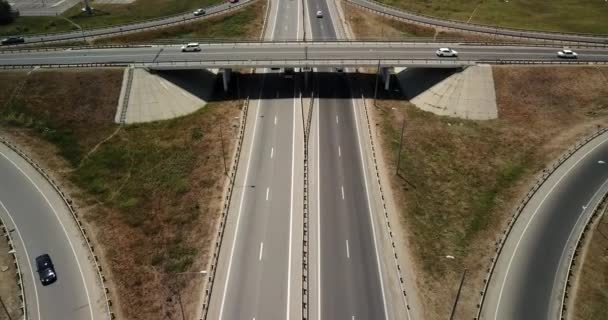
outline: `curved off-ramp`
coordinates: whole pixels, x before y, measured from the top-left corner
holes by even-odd
[[[109,319],[106,309],[106,301],[95,269],[90,261],[91,257],[78,228],[62,198],[41,174],[24,159],[0,142],[0,214],[11,232],[15,241],[17,256],[22,270],[28,319],[35,320],[94,320]],[[36,272],[35,257],[44,253],[49,253],[54,262],[58,279],[53,285],[42,286]]]
[[[515,223],[504,245],[488,287],[480,319],[514,319],[529,320],[559,319],[565,283],[574,242],[582,230],[581,223],[608,190],[608,131],[581,148],[560,166],[545,182],[531,198]]]

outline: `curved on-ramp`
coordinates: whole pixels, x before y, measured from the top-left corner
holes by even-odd
[[[597,203],[608,190],[608,134],[607,131],[581,148],[552,173],[530,200],[518,218],[505,242],[488,287],[480,318],[496,320],[501,319],[517,319],[526,320],[559,319],[565,283],[567,278],[568,268],[577,236],[582,230],[582,225]]]
[[[5,145],[0,142],[0,214],[13,236],[22,273],[28,319],[35,320],[97,320],[110,318],[105,308],[106,301],[95,270],[90,262],[91,258],[78,229],[63,200],[42,175],[25,160]],[[50,254],[57,273],[57,282],[43,287],[36,272],[35,257],[44,253]]]

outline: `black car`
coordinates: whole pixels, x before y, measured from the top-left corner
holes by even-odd
[[[11,36],[13,37],[9,37],[2,40],[1,43],[3,45],[17,44],[26,42],[25,41],[24,38],[19,36]]]
[[[35,258],[36,262],[37,270],[41,281],[44,286],[49,285],[56,281],[57,278],[53,264],[49,255],[48,254],[44,254],[39,256]]]

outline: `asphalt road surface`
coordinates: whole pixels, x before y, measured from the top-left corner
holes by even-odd
[[[49,184],[26,162],[5,146],[0,143],[0,214],[5,222],[10,224],[9,229],[14,228],[13,237],[17,244],[17,253],[24,278],[26,299],[29,319],[60,320],[68,320],[107,319],[109,315],[105,313],[104,305],[105,301],[97,284],[96,273],[88,260],[88,256],[78,232],[70,215],[62,201]],[[36,272],[35,257],[45,253],[50,254],[57,272],[57,282],[43,287]]]
[[[353,105],[350,95],[349,86],[343,75],[335,73],[323,73],[315,78],[320,97],[325,97],[318,100],[317,137],[316,145],[317,153],[318,177],[311,177],[318,180],[318,201],[317,224],[318,236],[316,240],[319,250],[317,264],[317,302],[315,318],[319,320],[324,319],[387,319],[386,306],[376,250],[368,196],[365,181],[358,134]],[[336,34],[329,9],[325,0],[308,1],[308,12],[313,40],[322,39],[336,39]],[[316,11],[323,11],[323,18],[316,18]]]
[[[565,61],[556,57],[556,52],[561,48],[531,47],[505,47],[456,45],[452,47],[459,52],[459,58],[438,58],[435,54],[437,46],[425,44],[382,44],[372,43],[362,44],[358,43],[344,44],[278,44],[257,44],[217,45],[203,46],[202,52],[198,53],[189,52],[185,53],[180,52],[180,48],[175,46],[146,47],[111,49],[91,49],[33,52],[8,52],[0,54],[0,66],[38,64],[36,65],[53,64],[101,63],[147,63],[213,61],[245,61],[250,60],[275,61],[306,59],[334,59],[340,64],[340,60],[367,59],[373,60],[400,59],[428,59],[446,61],[471,60],[475,61],[494,60],[522,60]],[[608,49],[578,49],[579,61],[608,61]],[[313,32],[330,32],[331,23],[322,28],[318,25],[312,24]],[[285,29],[277,23],[281,31]],[[322,21],[328,18],[318,19]]]
[[[594,207],[594,202],[607,191],[608,172],[608,133],[604,135],[582,149],[556,171],[530,201],[525,210],[530,210],[521,214],[501,254],[488,291],[482,314],[482,319],[514,319],[531,320],[558,319],[566,273],[570,258],[566,251],[569,246],[569,241],[578,236],[575,227],[581,223],[581,217]]]
[[[302,237],[301,220],[301,192],[302,180],[297,173],[302,166],[301,153],[302,137],[296,134],[297,116],[296,107],[300,107],[300,100],[296,98],[296,79],[288,79],[278,72],[264,75],[262,82],[248,89],[252,91],[245,143],[249,151],[241,154],[237,180],[229,214],[226,235],[222,244],[219,264],[214,286],[208,319],[301,319],[301,257],[301,241]],[[295,38],[299,33],[298,2],[281,1],[269,23],[269,37],[274,39]]]

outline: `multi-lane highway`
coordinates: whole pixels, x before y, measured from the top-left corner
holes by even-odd
[[[530,201],[517,221],[505,244],[489,286],[482,314],[482,319],[519,319],[526,320],[559,319],[563,292],[571,256],[568,250],[573,247],[572,241],[578,237],[584,217],[591,211],[599,200],[608,190],[608,143],[608,134],[604,134],[581,149],[567,161],[547,180]]]
[[[387,61],[402,60],[412,64],[444,63],[446,64],[506,60],[557,61],[563,62],[567,60],[557,58],[558,47],[523,47],[464,45],[454,44],[450,46],[459,52],[459,58],[440,58],[435,55],[436,48],[447,44],[393,43],[357,42],[344,43],[303,42],[299,43],[244,43],[203,45],[200,53],[182,53],[177,46],[155,46],[126,48],[69,50],[30,52],[8,52],[0,54],[0,66],[96,63],[114,63],[119,64],[138,63],[153,67],[157,64],[178,68],[183,65],[178,62],[184,62],[193,67],[201,67],[225,64],[230,66],[232,60],[235,65],[245,66],[250,65],[255,66],[257,62],[277,63],[275,65],[296,65],[308,63],[310,65],[327,60],[333,65],[357,65],[369,61],[376,66],[378,60]],[[579,57],[576,61],[593,62],[608,62],[608,49],[576,49]],[[321,28],[316,21],[312,24],[313,32],[327,30],[330,26]]]
[[[105,309],[105,299],[99,286],[96,272],[89,261],[89,255],[77,228],[61,198],[41,175],[23,159],[4,145],[0,143],[0,215],[10,229],[14,230],[13,237],[17,245],[18,256],[24,279],[28,319],[61,320],[71,319],[98,320],[110,318]],[[45,253],[50,254],[56,268],[58,280],[53,284],[43,287],[36,272],[35,257]]]
[[[300,105],[295,80],[277,73],[261,74],[262,81],[248,89],[251,99],[244,145],[246,149],[241,156],[227,224],[226,235],[222,244],[218,269],[213,289],[208,319],[301,319],[302,212],[302,133]],[[301,25],[299,2],[277,1],[272,6],[273,13],[266,38],[281,39],[300,37]]]

